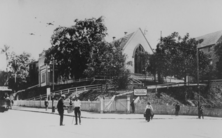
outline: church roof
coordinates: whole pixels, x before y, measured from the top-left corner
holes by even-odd
[[[120,38],[111,42],[112,44],[116,42],[120,43],[120,48],[123,49],[126,44],[133,35],[135,32],[128,34],[123,37]]]
[[[217,43],[218,43],[218,41],[222,39],[222,30],[220,31],[215,32],[208,34],[195,38],[198,40],[203,39],[203,42],[198,46],[199,48],[213,45]]]

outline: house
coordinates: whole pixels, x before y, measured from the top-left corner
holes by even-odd
[[[217,44],[222,42],[222,30],[220,31],[219,31],[208,34],[202,36],[196,37],[196,40],[201,40],[202,38],[203,42],[202,43],[198,45],[198,49],[202,51],[206,54],[210,55],[210,57],[212,61],[213,67],[215,68],[216,63],[218,60],[218,58],[216,57],[214,49]]]
[[[151,46],[146,38],[143,33],[141,29],[140,28],[135,31],[135,32],[128,34],[125,31],[125,35],[123,37],[113,41],[112,43],[117,42],[119,42],[122,49],[123,54],[127,55],[126,56],[126,63],[130,62],[133,64],[129,65],[126,65],[126,68],[130,70],[131,73],[137,73],[142,74],[144,69],[144,64],[140,58],[139,58],[137,53],[144,51],[148,52],[149,54],[153,54],[153,50]]]

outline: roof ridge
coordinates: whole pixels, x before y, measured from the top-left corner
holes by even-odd
[[[112,41],[111,43],[119,40],[125,37],[133,34],[134,33],[135,33],[135,31],[133,32],[128,34],[127,34],[124,36]]]
[[[208,35],[217,34],[215,33],[221,32],[222,34],[222,30],[218,31],[206,34],[196,37],[197,38],[198,38]]]

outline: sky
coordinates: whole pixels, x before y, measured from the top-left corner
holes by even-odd
[[[83,20],[89,18],[98,18],[103,15],[104,19],[104,23],[108,29],[108,35],[105,39],[109,42],[111,42],[113,37],[119,38],[124,36],[124,32],[130,33],[135,31],[140,27],[143,31],[147,29],[146,37],[153,49],[155,49],[160,37],[161,31],[163,37],[169,35],[174,32],[178,32],[182,36],[189,32],[191,38],[222,30],[222,20],[221,16],[222,12],[222,0],[0,0],[0,49],[5,45],[11,46],[11,50],[18,54],[25,52],[30,53],[35,60],[38,60],[39,54],[44,50],[46,50],[51,47],[50,40],[54,29],[59,26],[64,26],[69,27],[73,25],[75,19]],[[0,70],[5,70],[6,66],[6,60],[5,55],[0,54]],[[46,23],[51,23],[54,25],[49,25]]]

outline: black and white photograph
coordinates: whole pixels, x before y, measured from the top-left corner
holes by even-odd
[[[0,0],[0,138],[7,138],[222,138],[222,133],[222,10],[222,0],[216,0]]]

